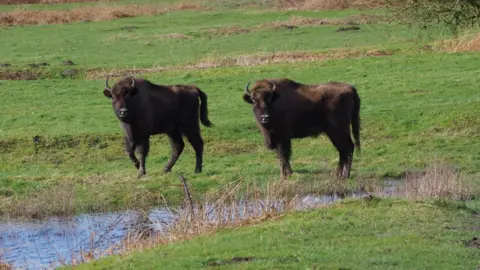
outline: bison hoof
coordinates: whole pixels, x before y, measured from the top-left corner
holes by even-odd
[[[197,174],[202,172],[202,169],[195,169],[194,173]]]
[[[164,173],[166,173],[171,172],[171,168],[164,168]]]
[[[138,174],[137,178],[139,179],[146,175],[146,172],[142,171],[141,170]]]

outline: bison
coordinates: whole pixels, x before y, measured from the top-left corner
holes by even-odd
[[[276,149],[277,155],[280,162],[281,171],[280,178],[286,178],[293,173],[289,162],[291,155],[291,139],[311,136],[315,137],[325,132],[339,153],[339,158],[337,174],[339,178],[349,178],[350,170],[355,146],[358,153],[360,149],[360,98],[355,87],[346,83],[333,82],[311,85],[302,84],[286,78],[268,80],[266,79],[256,81],[251,90],[249,88],[250,82],[246,85],[243,97],[244,101],[253,105],[253,112],[258,126],[263,135],[265,144],[270,149]],[[355,145],[350,136],[350,124],[355,138]]]
[[[134,166],[138,169],[138,178],[146,174],[145,161],[150,149],[149,139],[151,135],[160,134],[167,134],[172,148],[171,156],[164,169],[165,173],[170,171],[183,151],[184,145],[182,135],[186,136],[195,151],[196,157],[195,173],[201,173],[204,143],[200,133],[199,118],[203,125],[209,127],[213,124],[208,120],[207,95],[194,85],[158,85],[146,80],[130,76],[117,81],[111,88],[106,78],[106,87],[103,92],[106,97],[111,99],[114,112],[124,132],[125,149]],[[135,155],[135,149],[140,154],[140,161]]]

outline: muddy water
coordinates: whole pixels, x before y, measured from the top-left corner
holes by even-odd
[[[155,231],[165,231],[174,221],[176,214],[165,208],[156,208],[147,213],[132,211],[98,214],[85,214],[69,218],[52,218],[40,221],[0,221],[0,259],[9,263],[16,268],[27,269],[50,269],[58,266],[70,264],[81,259],[82,253],[92,251],[96,258],[112,253],[111,248],[119,244],[131,231],[137,231],[141,228],[149,228]],[[357,197],[367,195],[363,192],[353,192],[345,196],[333,195],[324,196],[306,195],[297,199],[294,208],[299,210],[317,207],[330,204],[336,201],[349,197]],[[398,182],[390,180],[379,196],[398,196]],[[264,203],[240,202],[239,206],[246,205],[249,209],[255,211],[254,215],[261,215],[265,205]],[[278,211],[283,211],[283,204],[274,204]],[[243,218],[237,214],[236,218]]]

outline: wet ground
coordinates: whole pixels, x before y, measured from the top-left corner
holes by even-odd
[[[147,229],[157,232],[166,231],[176,218],[176,212],[166,208],[154,208],[147,213],[135,211],[131,211],[97,214],[85,214],[68,218],[52,218],[40,221],[0,221],[0,259],[22,269],[47,269],[63,265],[69,265],[76,261],[82,261],[82,256],[89,252],[96,258],[110,254],[115,253],[123,240],[132,232]],[[337,194],[320,196],[316,195],[306,195],[297,199],[294,208],[299,210],[327,205],[339,200],[350,197],[369,196],[364,192],[353,192],[341,195]],[[249,213],[247,217],[237,213],[234,218],[240,219],[262,215],[265,208],[265,201],[257,202],[239,202],[239,213]],[[386,185],[382,192],[374,195],[387,196],[396,196],[401,195],[398,191],[401,184],[397,181],[386,181]],[[271,201],[267,204],[276,208],[278,212],[282,212],[284,208],[284,203]],[[225,215],[231,215],[231,210],[225,209]],[[248,207],[248,212],[241,208]]]

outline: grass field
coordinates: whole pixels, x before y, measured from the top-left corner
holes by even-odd
[[[279,176],[275,154],[264,149],[261,137],[255,126],[250,107],[241,100],[241,93],[246,82],[268,77],[288,77],[308,84],[332,80],[356,84],[362,99],[362,156],[355,156],[352,181],[402,177],[407,171],[420,171],[438,161],[452,165],[475,182],[480,172],[480,137],[478,77],[478,52],[445,53],[423,45],[451,37],[442,29],[433,29],[426,32],[380,21],[375,17],[384,11],[350,9],[331,11],[281,10],[255,6],[231,8],[225,4],[213,4],[203,11],[175,11],[157,16],[141,16],[107,21],[27,26],[3,27],[0,33],[2,55],[0,61],[12,66],[0,68],[1,77],[18,72],[40,74],[36,80],[0,80],[0,141],[0,211],[5,215],[38,216],[152,206],[164,197],[173,202],[179,202],[183,197],[181,188],[170,186],[178,183],[177,173],[185,174],[195,194],[205,194],[238,179],[261,185]],[[137,181],[134,169],[123,152],[122,136],[109,101],[101,93],[104,85],[103,74],[136,68],[156,68],[171,67],[163,72],[145,72],[144,77],[163,84],[194,83],[209,95],[210,118],[216,126],[202,129],[206,145],[204,174],[193,175],[194,157],[189,144],[171,174],[161,173],[170,151],[167,138],[156,135],[147,163],[148,177]],[[324,181],[330,178],[335,168],[337,153],[325,137],[294,141],[293,181],[301,182]],[[360,30],[340,32],[335,30],[352,22],[360,22]],[[219,64],[219,68],[196,68],[200,63]],[[86,3],[60,4],[72,10]],[[49,63],[44,67],[29,67],[28,63]],[[300,59],[281,57],[295,53],[303,55]],[[67,59],[77,64],[68,67],[61,63]],[[298,28],[288,29],[281,24],[291,25],[296,23]],[[27,8],[48,9],[50,5],[35,6]],[[260,66],[254,61],[259,57],[265,58]],[[33,136],[41,136],[38,144],[33,142]],[[318,23],[318,19],[331,20],[326,24]]]
[[[182,1],[121,0],[113,1],[23,5],[0,5],[0,206],[1,218],[39,218],[126,209],[145,209],[161,204],[178,205],[185,198],[178,177],[180,173],[185,176],[196,201],[222,194],[238,183],[240,196],[246,187],[254,186],[268,193],[274,183],[278,184],[279,168],[274,152],[266,150],[253,118],[251,107],[241,97],[246,83],[264,78],[283,77],[310,84],[331,81],[355,84],[361,97],[362,155],[355,155],[349,187],[370,189],[387,179],[417,177],[416,189],[424,193],[406,196],[413,201],[387,199],[351,200],[307,212],[292,213],[248,227],[234,227],[207,234],[126,256],[111,257],[79,267],[89,268],[144,269],[159,267],[167,269],[214,268],[272,269],[473,269],[480,266],[478,243],[468,242],[478,235],[480,195],[480,70],[480,37],[476,28],[456,39],[441,27],[422,30],[387,21],[385,9],[361,9],[357,6],[345,9],[325,10],[311,4],[321,0],[306,0],[295,8],[286,1]],[[134,74],[160,84],[194,84],[208,94],[209,115],[214,127],[202,127],[205,149],[203,174],[193,174],[195,159],[193,150],[188,143],[171,173],[162,173],[170,154],[167,136],[154,136],[147,164],[147,177],[140,179],[123,150],[123,137],[109,100],[103,96],[105,75]],[[285,184],[303,192],[322,193],[330,191],[338,157],[337,152],[325,136],[294,141],[292,165],[294,173]],[[436,182],[442,182],[436,195],[473,200],[466,201],[424,200],[435,188]],[[434,174],[439,163],[447,173]],[[353,26],[360,29],[343,31],[338,29]]]
[[[244,228],[223,230],[213,235],[207,235],[179,243],[161,246],[146,252],[140,252],[124,257],[111,257],[80,266],[74,269],[150,269],[154,268],[171,269],[359,269],[475,269],[479,264],[479,249],[473,248],[470,242],[478,231],[478,219],[473,216],[469,209],[389,200],[383,201],[374,200],[370,202],[358,201],[340,203],[333,206],[304,213],[291,214],[276,220]]]

